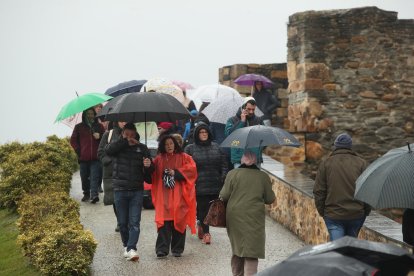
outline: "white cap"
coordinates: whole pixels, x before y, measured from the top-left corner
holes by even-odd
[[[248,101],[252,101],[256,102],[254,98],[250,96],[246,97],[243,99],[243,105],[245,105]]]

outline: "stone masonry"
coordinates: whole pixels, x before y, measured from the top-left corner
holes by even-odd
[[[372,161],[392,148],[405,146],[407,140],[414,143],[414,20],[398,20],[396,12],[385,11],[373,6],[346,10],[312,11],[297,13],[289,17],[288,30],[288,59],[287,68],[289,84],[288,89],[289,106],[288,111],[288,129],[292,132],[302,132],[305,136],[305,146],[306,162],[310,164],[308,172],[314,172],[321,159],[330,153],[332,143],[336,135],[345,131],[352,135],[355,150],[367,160]]]

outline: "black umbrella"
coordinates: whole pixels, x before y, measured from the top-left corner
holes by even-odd
[[[128,81],[120,83],[112,87],[108,88],[105,92],[106,95],[111,95],[109,96],[115,97],[123,94],[135,92],[139,92],[141,88],[147,81],[145,80],[130,80],[132,81]]]
[[[377,268],[383,273],[391,271],[396,272],[391,275],[407,275],[405,273],[410,269],[414,269],[414,256],[407,250],[392,244],[376,242],[358,239],[353,237],[345,236],[345,237],[324,244],[313,246],[306,246],[292,254],[289,258],[294,258],[321,254],[327,252],[334,251],[353,258]],[[390,274],[382,274],[386,276]]]
[[[256,125],[254,126],[246,127],[234,130],[220,145],[222,147],[239,148],[243,149],[254,148],[265,146],[274,145],[289,146],[298,147],[302,144],[290,133],[282,129],[276,127],[272,127],[260,125]]]
[[[287,275],[292,276],[315,275],[321,276],[325,275],[329,276],[333,275],[338,276],[360,276],[365,275],[369,276],[374,275],[379,270],[374,267],[350,257],[348,257],[336,252],[327,252],[322,254],[291,258],[286,259],[278,264],[264,270],[256,275],[261,276]]]
[[[191,116],[185,106],[171,95],[153,92],[144,92],[142,93],[132,93],[119,96],[108,103],[103,109],[105,113],[100,112],[100,116],[104,116],[105,120],[112,121],[137,122],[158,121],[165,121],[174,122],[178,120],[189,119]]]
[[[355,198],[365,202],[375,208],[409,208],[414,209],[414,152],[410,149],[414,147],[414,143],[407,146],[390,150],[384,155],[373,162],[360,176],[356,181]]]

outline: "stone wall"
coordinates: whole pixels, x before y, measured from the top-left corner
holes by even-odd
[[[398,20],[396,12],[385,11],[374,7],[365,7],[346,10],[312,11],[297,13],[289,17],[288,30],[288,60],[287,67],[289,84],[288,89],[289,105],[288,109],[289,131],[294,132],[304,132],[306,142],[306,159],[313,173],[322,157],[330,152],[332,143],[336,135],[345,131],[353,135],[354,149],[371,162],[391,148],[404,146],[407,140],[414,143],[414,20]]]

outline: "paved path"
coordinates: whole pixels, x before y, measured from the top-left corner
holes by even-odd
[[[92,275],[172,275],[176,276],[183,275],[231,275],[230,263],[231,251],[230,244],[225,229],[211,227],[212,245],[203,245],[197,237],[192,235],[187,231],[185,250],[181,258],[176,258],[170,255],[164,259],[157,259],[155,253],[156,230],[154,220],[154,211],[143,209],[141,223],[141,231],[138,244],[139,262],[130,262],[125,260],[123,256],[123,248],[119,234],[114,231],[116,222],[112,206],[103,206],[101,193],[101,201],[94,205],[88,202],[80,202],[82,195],[79,173],[75,173],[72,180],[71,196],[80,203],[81,222],[86,229],[90,229],[93,233],[98,245],[91,268]],[[259,271],[284,259],[292,253],[302,247],[304,243],[282,226],[267,217],[266,222],[266,259],[259,259]]]

